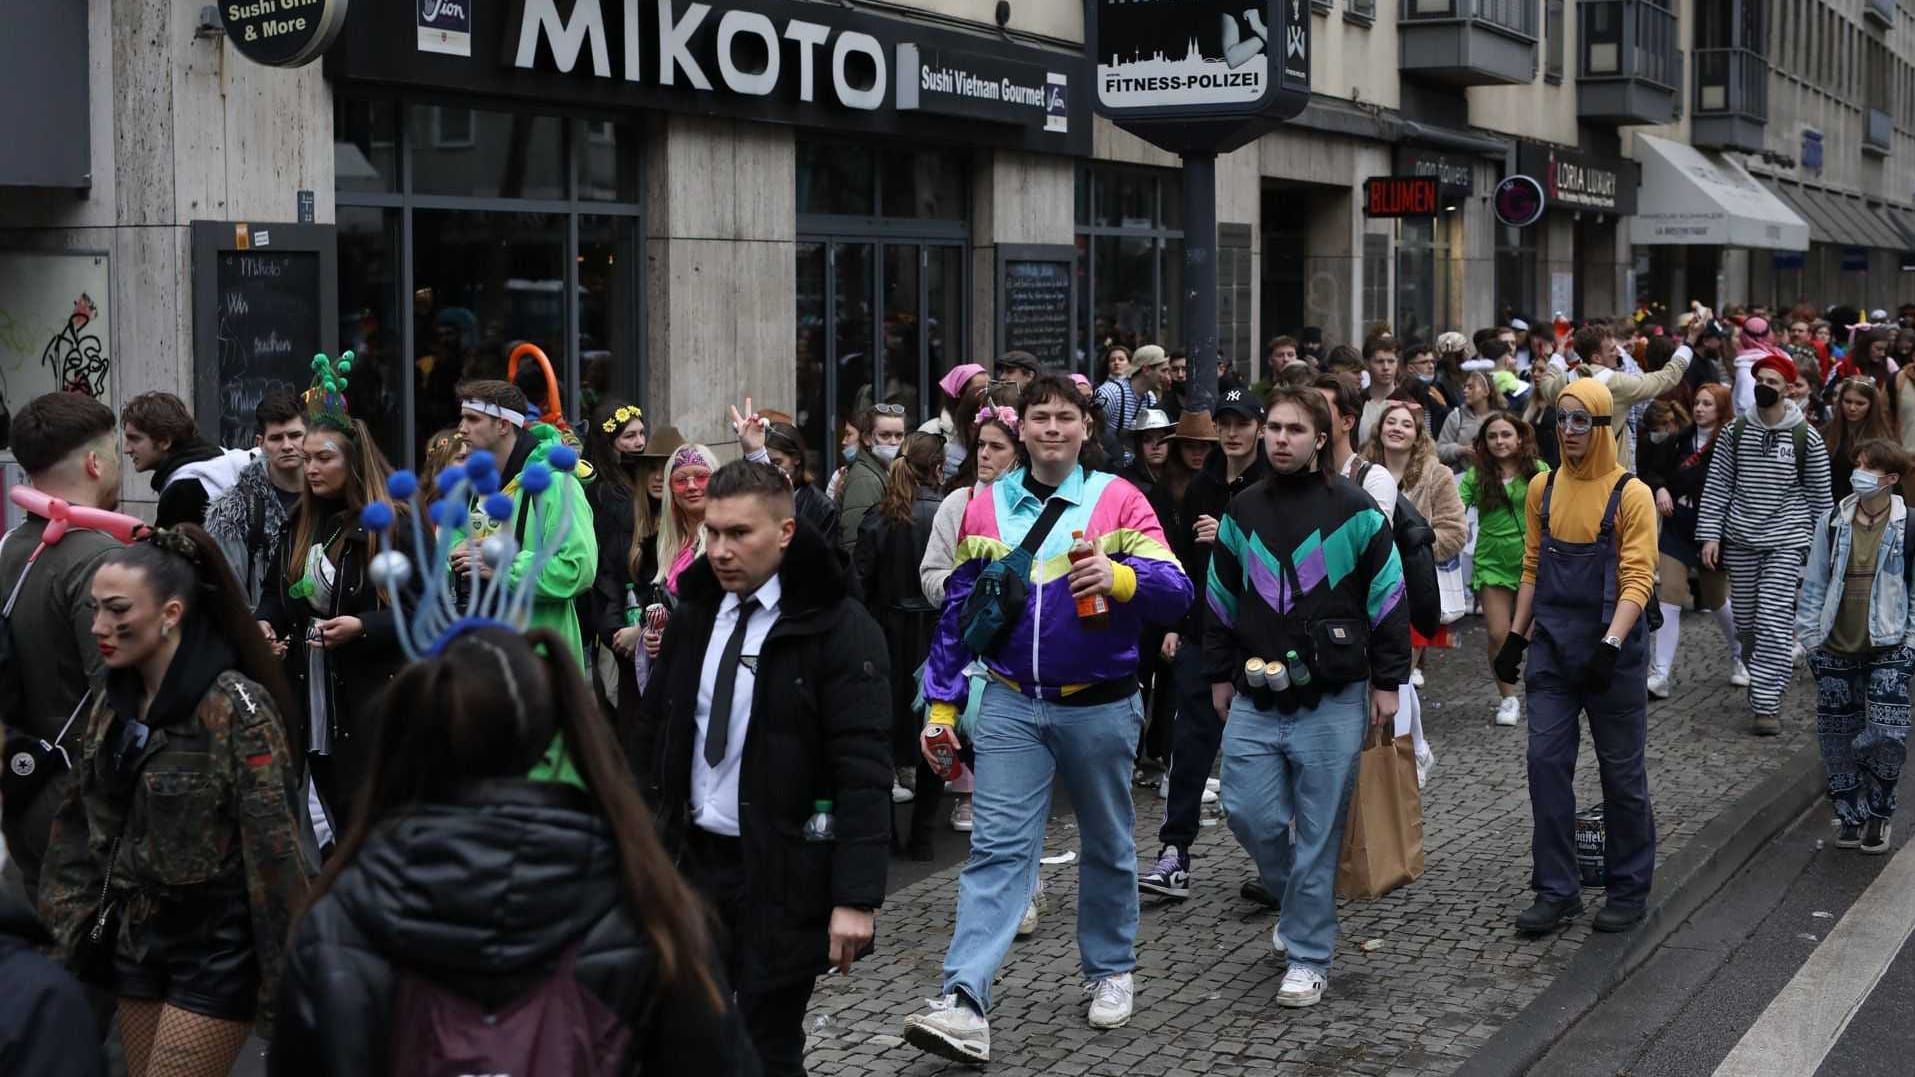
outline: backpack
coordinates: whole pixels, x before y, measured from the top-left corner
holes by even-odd
[[[494,1010],[405,970],[398,974],[389,1072],[423,1077],[598,1077],[623,1072],[633,1033],[617,1015],[578,983],[575,970],[576,949],[567,949],[551,974],[514,1000]]]
[[[972,654],[981,657],[995,654],[1003,645],[1023,614],[1030,573],[1035,553],[1069,504],[1053,496],[1017,547],[985,568],[964,601],[959,618],[961,641]]]
[[[1399,489],[1392,518],[1392,538],[1399,554],[1405,587],[1411,627],[1424,638],[1434,637],[1442,626],[1442,600],[1434,553],[1434,531],[1427,519]],[[1362,460],[1363,466],[1353,478],[1359,485],[1373,464]]]
[[[1808,425],[1806,420],[1791,427],[1791,436],[1798,484],[1806,491],[1807,487],[1807,435]],[[1746,416],[1739,416],[1732,421],[1729,432],[1731,445],[1739,458],[1741,443],[1741,436],[1749,425]]]

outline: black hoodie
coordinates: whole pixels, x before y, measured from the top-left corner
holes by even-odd
[[[37,951],[51,946],[53,940],[33,911],[6,887],[0,885],[0,984],[7,985],[0,993],[0,1074],[32,1075],[36,1077],[104,1077],[106,1069],[92,1012],[83,988],[66,971]]]
[[[632,1073],[685,1073],[692,1058],[701,1074],[751,1073],[758,1070],[735,1012],[713,1013],[688,990],[660,991],[650,941],[628,910],[611,830],[585,793],[571,786],[525,780],[477,781],[452,801],[423,804],[381,824],[297,927],[280,986],[280,1014],[269,1067],[272,1075],[355,1075],[388,1073],[397,977],[405,970],[490,1008],[517,998],[548,977],[565,951],[574,949],[577,980],[632,1030]],[[711,966],[722,996],[729,993],[714,962]]]
[[[182,523],[201,524],[211,499],[205,487],[197,480],[184,480],[168,485],[174,473],[183,466],[221,457],[223,450],[202,440],[193,439],[174,447],[155,469],[150,483],[158,497],[155,527],[169,528]]]
[[[1273,473],[1259,437],[1252,464],[1234,481],[1227,479],[1226,457],[1221,448],[1213,449],[1199,472],[1191,478],[1184,495],[1177,534],[1167,536],[1198,596],[1192,604],[1180,632],[1194,640],[1201,639],[1208,613],[1203,596],[1212,545],[1198,543],[1195,538],[1195,527],[1198,516],[1207,515],[1221,522],[1232,499],[1240,492]]]

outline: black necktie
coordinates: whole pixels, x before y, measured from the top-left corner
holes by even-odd
[[[743,600],[738,608],[737,619],[723,652],[714,685],[704,748],[704,758],[709,766],[715,768],[721,764],[727,752],[730,720],[737,678],[749,621],[758,604],[756,597]]]

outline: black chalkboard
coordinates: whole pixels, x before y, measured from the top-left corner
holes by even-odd
[[[1033,354],[1044,367],[1061,371],[1073,368],[1074,304],[1073,300],[1074,258],[1009,256],[1001,260],[999,281],[1000,351],[1022,350]]]
[[[195,222],[195,406],[202,433],[229,448],[250,448],[255,438],[253,411],[266,390],[279,385],[301,390],[310,384],[312,356],[336,348],[336,267],[332,226],[255,223],[242,228],[225,222]]]

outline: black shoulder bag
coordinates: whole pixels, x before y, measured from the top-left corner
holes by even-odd
[[[1067,502],[1053,496],[1016,549],[984,568],[968,595],[960,612],[959,625],[962,642],[975,656],[993,655],[1001,648],[1022,615],[1028,590],[1028,580],[1035,553],[1067,507]]]
[[[0,611],[0,717],[16,728],[6,736],[4,745],[5,769],[0,775],[0,794],[16,813],[23,811],[49,781],[59,773],[72,769],[71,760],[62,744],[91,694],[84,696],[52,742],[34,736],[24,728],[25,694],[22,665],[11,634],[10,621],[15,604],[38,555],[37,549],[28,559]],[[10,532],[0,543],[0,551],[13,536]]]

